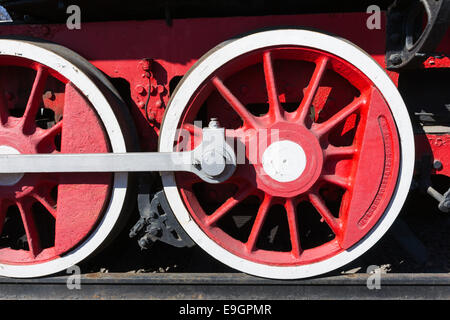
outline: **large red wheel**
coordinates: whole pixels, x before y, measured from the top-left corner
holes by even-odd
[[[6,154],[126,152],[130,145],[130,130],[119,123],[116,116],[123,117],[119,98],[110,84],[93,66],[74,53],[57,45],[41,42],[1,39],[0,44],[0,153]],[[84,174],[56,173],[52,174],[1,174],[0,182],[0,274],[13,277],[27,277],[40,276],[61,271],[86,258],[102,245],[117,225],[121,212],[125,209],[128,196],[128,174],[92,173]]]
[[[413,168],[413,134],[405,106],[397,90],[384,71],[362,50],[341,39],[316,32],[301,30],[272,30],[253,34],[231,41],[212,50],[185,76],[172,97],[161,130],[160,151],[172,151],[174,143],[178,149],[193,148],[196,143],[196,120],[204,124],[212,117],[217,118],[236,150],[238,164],[234,175],[224,184],[210,185],[189,174],[163,174],[163,182],[169,202],[175,214],[190,236],[209,253],[228,265],[248,273],[273,278],[300,278],[326,272],[339,267],[363,253],[381,237],[396,217],[408,192]]]

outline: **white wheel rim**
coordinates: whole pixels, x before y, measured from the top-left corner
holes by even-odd
[[[344,40],[318,32],[292,29],[265,31],[249,35],[232,41],[214,51],[203,59],[192,69],[187,77],[180,85],[169,103],[161,131],[159,152],[171,152],[173,148],[177,127],[185,107],[198,87],[212,74],[225,63],[245,53],[271,46],[280,46],[293,45],[314,48],[331,53],[346,60],[364,73],[374,84],[378,88],[389,105],[398,129],[401,148],[401,155],[398,182],[389,205],[384,214],[377,223],[365,237],[352,247],[328,259],[308,265],[294,266],[277,266],[261,264],[243,259],[231,253],[220,246],[207,236],[190,216],[177,189],[174,173],[161,173],[165,193],[173,212],[182,226],[191,238],[209,254],[232,268],[257,276],[279,279],[295,279],[309,277],[325,273],[336,269],[352,261],[368,250],[382,237],[392,224],[399,213],[408,194],[413,173],[414,163],[414,137],[407,109],[396,87],[383,69],[366,53],[354,45]]]
[[[76,66],[55,53],[31,43],[15,40],[0,39],[0,55],[18,56],[38,62],[56,71],[72,82],[84,95],[88,99],[100,118],[107,133],[113,152],[121,153],[126,151],[125,139],[115,115],[104,95],[85,73]],[[50,261],[31,265],[16,265],[0,264],[0,276],[24,278],[44,276],[62,271],[82,261],[94,252],[106,239],[116,224],[125,202],[128,177],[128,173],[115,173],[108,205],[95,230],[93,230],[89,237],[80,244],[73,250],[61,257]]]

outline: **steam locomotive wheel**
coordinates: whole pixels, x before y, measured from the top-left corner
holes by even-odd
[[[211,50],[185,75],[172,96],[162,125],[159,150],[163,152],[185,149],[191,149],[199,143],[198,120],[205,126],[209,118],[217,118],[236,151],[238,164],[234,175],[226,182],[214,185],[203,182],[191,174],[162,173],[163,186],[173,212],[190,237],[207,252],[225,264],[247,273],[268,278],[289,279],[309,277],[336,269],[360,256],[379,240],[396,218],[408,193],[413,171],[414,157],[413,131],[405,105],[395,86],[381,67],[359,48],[341,39],[317,32],[295,29],[278,29],[256,33],[228,41]]]
[[[39,41],[12,39],[0,39],[0,82],[2,93],[0,97],[0,153],[8,154],[125,152],[130,148],[132,131],[118,122],[118,117],[124,117],[120,98],[106,78],[93,66],[73,52],[58,45]],[[4,174],[0,176],[0,275],[12,277],[33,277],[56,273],[80,262],[102,246],[119,223],[121,212],[126,209],[130,183],[129,174],[91,173],[87,174],[56,173],[52,174]]]

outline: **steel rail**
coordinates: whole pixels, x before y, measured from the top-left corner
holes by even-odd
[[[384,299],[434,299],[445,300],[450,299],[450,274],[429,274],[421,273],[381,274],[380,281],[380,289],[369,289],[367,283],[371,274],[362,273],[289,281],[263,279],[239,273],[93,273],[81,275],[79,279],[80,289],[69,289],[66,283],[73,283],[74,275],[65,275],[34,279],[22,279],[0,278],[0,299],[34,299],[38,300],[57,299],[156,299],[173,300],[177,299],[188,300],[194,299],[235,300],[291,300],[324,299],[342,300],[353,299],[363,300]]]

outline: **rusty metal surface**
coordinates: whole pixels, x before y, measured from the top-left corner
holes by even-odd
[[[82,275],[80,279],[80,289],[68,289],[67,282],[71,280],[70,276],[63,276],[35,279],[16,279],[0,278],[0,299],[73,299],[80,300],[103,299],[143,299],[188,300],[192,299],[239,300],[293,300],[316,299],[432,299],[450,299],[450,274],[441,273],[433,274],[416,273],[388,274],[381,274],[380,283],[380,289],[368,289],[367,283],[370,274],[360,274],[344,275],[292,281],[269,280],[238,273],[225,274],[221,273],[178,273],[156,274],[118,273],[93,273]]]

